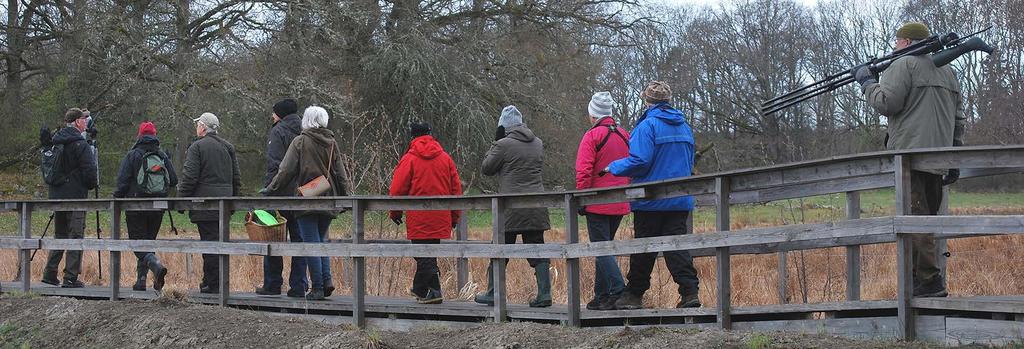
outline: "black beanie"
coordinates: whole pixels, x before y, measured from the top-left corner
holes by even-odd
[[[290,98],[286,98],[274,104],[273,111],[278,117],[283,118],[289,115],[296,114],[298,110],[297,104],[295,100]]]
[[[410,125],[410,134],[412,138],[416,138],[422,136],[431,134],[431,128],[428,122],[412,122]]]

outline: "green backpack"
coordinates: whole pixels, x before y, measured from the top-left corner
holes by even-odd
[[[165,166],[164,157],[158,152],[146,152],[142,158],[142,164],[139,169],[136,178],[140,196],[166,196],[168,191],[168,171]]]

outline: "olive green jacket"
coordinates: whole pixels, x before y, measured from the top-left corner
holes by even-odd
[[[951,68],[947,66],[938,68],[934,66],[929,55],[907,56],[897,59],[889,68],[882,72],[878,82],[864,86],[863,91],[868,102],[873,108],[888,119],[888,126],[886,148],[890,150],[942,147],[952,146],[955,139],[961,145],[964,131],[965,118],[960,86]],[[945,170],[934,173],[944,174]]]

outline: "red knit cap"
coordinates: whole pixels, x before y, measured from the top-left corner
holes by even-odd
[[[140,138],[143,136],[148,135],[155,136],[157,133],[156,126],[151,122],[147,121],[140,124],[137,137]]]

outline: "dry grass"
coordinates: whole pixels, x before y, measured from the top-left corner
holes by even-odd
[[[949,288],[953,295],[991,295],[1024,294],[1024,255],[1018,252],[1024,247],[1024,236],[999,236],[952,240],[949,245],[952,256],[949,260]],[[842,300],[845,296],[845,251],[841,247],[789,253],[788,277],[788,296],[792,302],[821,302]],[[738,305],[777,304],[777,255],[737,256],[733,259],[733,302]],[[862,298],[867,299],[893,299],[895,295],[895,253],[892,243],[862,247]],[[367,258],[368,293],[372,295],[407,297],[415,266],[412,258]],[[461,290],[455,288],[455,259],[442,258],[439,262],[445,296],[450,299],[468,299],[486,286],[487,259],[470,259],[471,283]],[[168,288],[180,290],[197,288],[201,277],[201,257],[193,255],[190,263],[186,254],[160,254],[160,258],[169,267]],[[232,290],[250,292],[262,282],[262,256],[232,256]],[[676,286],[663,263],[659,262],[652,276],[652,288],[644,298],[649,307],[672,307],[678,300]],[[535,292],[534,274],[525,261],[512,261],[508,269],[509,300],[513,303],[525,303]],[[697,258],[695,262],[701,280],[700,297],[705,307],[715,304],[715,275],[713,258]],[[553,260],[553,296],[556,301],[564,303],[567,297],[565,263],[561,260]],[[334,258],[331,265],[340,294],[350,293],[348,265],[343,258]],[[97,253],[86,252],[81,279],[91,285],[105,284],[97,272]],[[14,277],[17,269],[17,256],[14,250],[2,250],[0,254],[0,278],[8,280]],[[593,259],[583,259],[582,264],[583,301],[592,298],[593,272]],[[954,210],[953,214],[1023,214],[1024,208],[974,208]],[[122,256],[122,284],[127,286],[134,282],[135,257],[129,253]],[[402,234],[390,225],[370,225],[376,232],[374,238],[402,238]],[[33,261],[33,274],[36,281],[40,277],[46,255],[42,250]],[[547,241],[565,241],[561,230],[549,230],[546,235]],[[631,226],[620,228],[618,239],[629,239],[633,236]],[[472,230],[471,239],[488,239],[489,231]],[[622,272],[628,271],[628,257],[618,257]],[[104,273],[108,271],[109,255],[103,254]],[[179,238],[197,238],[195,232],[185,232]],[[744,228],[743,224],[736,224],[735,229]]]

